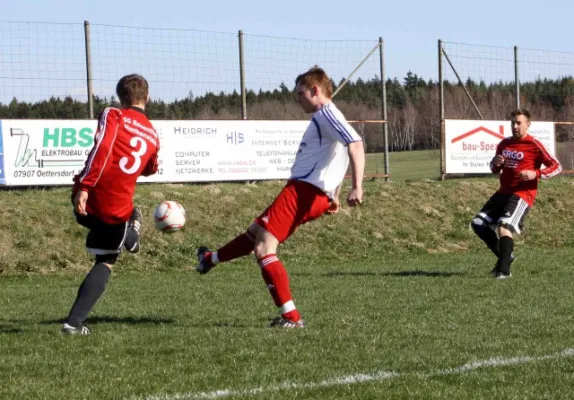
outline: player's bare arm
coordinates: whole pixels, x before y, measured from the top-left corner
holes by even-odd
[[[353,207],[361,204],[363,199],[363,190],[362,186],[364,174],[365,159],[364,150],[364,146],[362,141],[356,141],[358,142],[353,142],[348,145],[348,151],[352,172],[352,188],[347,197],[347,202],[350,207]]]

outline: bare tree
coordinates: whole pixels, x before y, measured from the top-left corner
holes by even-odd
[[[417,126],[417,111],[413,106],[411,102],[407,101],[403,109],[393,108],[389,114],[389,122],[390,146],[392,150],[400,150],[398,151],[411,150],[414,148],[415,140],[415,133]]]

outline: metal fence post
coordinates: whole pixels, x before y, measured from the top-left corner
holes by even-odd
[[[440,133],[440,177],[443,181],[445,177],[445,162],[444,155],[445,151],[444,146],[445,146],[444,123],[444,91],[443,68],[442,59],[443,45],[442,40],[438,39],[438,75],[439,83],[438,81],[439,97],[439,111]]]
[[[519,109],[521,105],[520,94],[520,81],[519,76],[518,55],[518,47],[514,45],[514,56],[515,78],[515,92],[516,108]]]
[[[89,21],[85,20],[84,23],[85,45],[86,61],[87,83],[88,107],[88,113],[90,119],[94,118],[93,91],[92,73],[91,60],[91,48],[90,29],[90,25]]]
[[[244,58],[243,35],[242,29],[238,31],[239,50],[239,56],[240,72],[241,108],[241,115],[243,120],[247,119],[246,91],[245,86]]]
[[[382,119],[386,122],[383,123],[384,145],[384,172],[387,176],[385,177],[385,181],[389,181],[390,168],[389,165],[388,138],[388,124],[387,120],[388,116],[387,109],[386,81],[385,77],[384,60],[384,42],[382,37],[379,37],[380,68],[381,84],[382,115]]]

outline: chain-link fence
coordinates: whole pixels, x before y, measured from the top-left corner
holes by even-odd
[[[83,24],[77,24],[22,22],[0,22],[0,103],[8,103],[14,98],[23,101],[33,101],[55,97],[69,97],[86,102],[87,98],[85,42]]]
[[[530,110],[533,120],[555,122],[556,138],[556,154],[568,172],[574,171],[574,69],[574,53],[542,50],[514,47],[499,47],[439,41],[440,119],[472,119],[507,120],[511,110],[522,107]]]
[[[334,81],[348,118],[355,121],[356,126],[371,149],[385,153],[370,170],[376,175],[388,174],[386,108],[382,38],[371,40],[316,40],[270,37],[245,34],[181,29],[163,29],[83,23],[0,22],[0,104],[9,104],[15,99],[19,102],[37,103],[52,98],[63,98],[83,108],[80,118],[94,118],[94,101],[100,106],[111,103],[115,95],[115,86],[119,77],[134,72],[144,75],[150,84],[150,94],[157,110],[158,105],[189,101],[182,108],[203,95],[205,101],[201,111],[193,116],[199,119],[300,119],[304,116],[294,101],[294,78],[314,65],[320,65]],[[377,93],[374,104],[366,108],[345,101],[345,85],[368,81]],[[265,92],[280,92],[287,101],[261,101]],[[220,101],[227,94],[225,106],[214,111],[210,104]],[[172,113],[165,118],[182,118],[180,114]]]
[[[102,98],[114,97],[115,85],[120,76],[135,72],[145,75],[153,90],[153,97],[167,102],[213,93],[254,92],[293,89],[295,76],[316,64],[324,68],[337,83],[354,73],[351,78],[367,80],[382,77],[379,53],[380,40],[313,40],[282,38],[186,29],[162,29],[118,26],[83,23],[0,22],[0,103],[6,104],[14,98],[20,101],[32,102],[52,97],[68,97],[80,101],[87,101],[90,89],[95,96]]]

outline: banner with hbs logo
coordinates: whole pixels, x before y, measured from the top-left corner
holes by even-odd
[[[169,120],[171,121],[151,121],[160,140],[159,167],[157,174],[147,177],[140,177],[139,182],[201,182],[274,179],[287,179],[309,121],[258,121],[236,120],[219,121]],[[0,183],[7,186],[72,185],[74,176],[80,172],[94,144],[97,127],[97,120],[0,120]],[[148,140],[149,133],[129,119],[124,117],[125,130],[131,135]],[[126,156],[129,165],[140,163],[138,150],[135,146],[131,156]],[[142,141],[129,142],[134,146]]]

